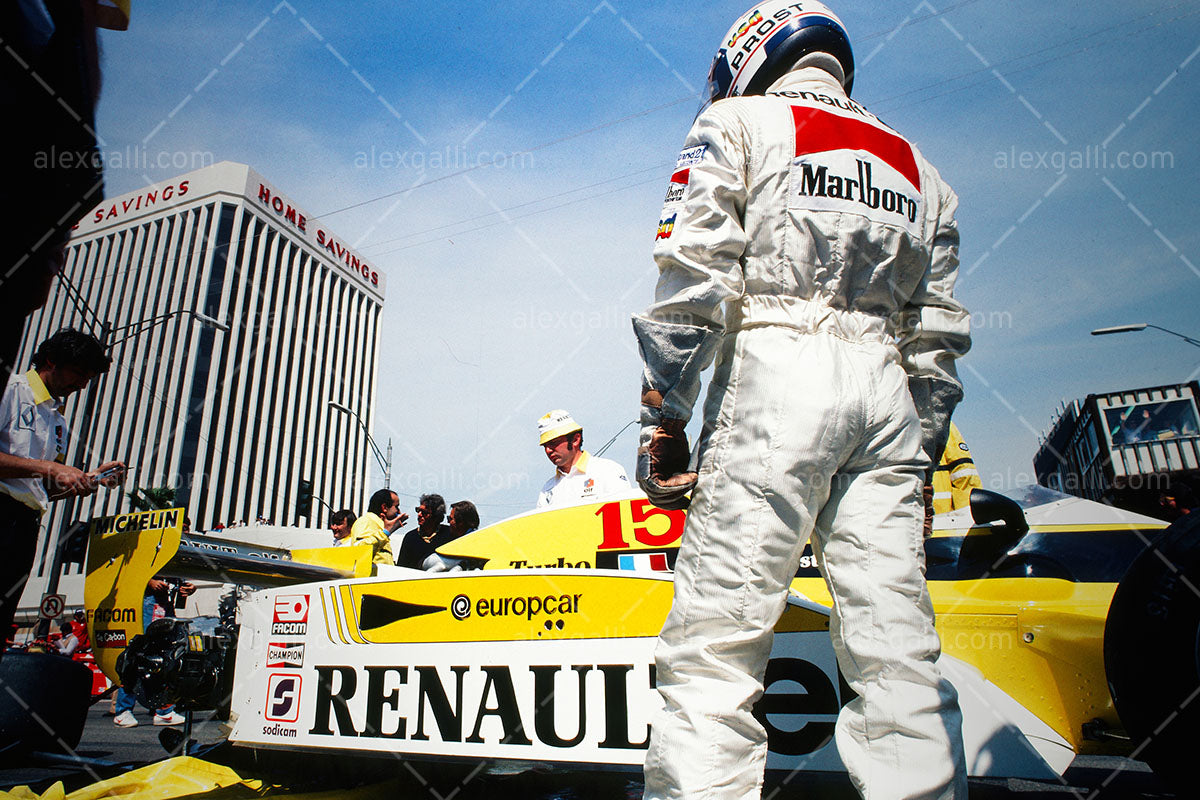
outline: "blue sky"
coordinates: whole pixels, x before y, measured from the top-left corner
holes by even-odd
[[[745,3],[591,2],[472,4],[446,8],[405,3],[201,2],[184,4],[134,3],[130,30],[103,34],[106,76],[98,123],[106,152],[118,156],[133,147],[163,165],[147,169],[109,161],[108,194],[122,194],[215,160],[247,163],[372,259],[388,275],[374,437],[394,447],[393,486],[409,501],[427,490],[478,502],[486,523],[528,509],[552,468],[536,445],[535,419],[553,407],[569,408],[585,427],[588,447],[596,450],[636,417],[640,366],[628,319],[651,301],[656,272],[649,255],[663,193],[718,41]],[[960,2],[834,4],[850,32],[859,66],[853,96],[918,145],[960,195],[961,297],[975,320],[973,351],[959,364],[967,396],[956,417],[989,489],[1033,482],[1031,458],[1060,401],[1100,391],[1177,382],[1200,376],[1200,350],[1158,331],[1090,338],[1093,327],[1145,321],[1200,336],[1200,204],[1200,7],[1190,2]],[[606,452],[632,472],[636,434],[630,426]]]

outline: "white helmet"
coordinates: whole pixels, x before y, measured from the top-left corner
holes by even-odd
[[[758,4],[739,18],[726,34],[710,68],[706,98],[701,111],[713,102],[726,97],[761,94],[806,55],[818,52],[829,54],[841,65],[844,91],[849,95],[853,81],[854,63],[849,39],[840,20],[822,2],[769,0]]]

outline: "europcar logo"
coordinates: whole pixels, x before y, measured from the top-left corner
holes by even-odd
[[[469,597],[460,594],[453,599],[450,609],[454,617],[459,620],[465,620],[473,614],[478,617],[523,617],[527,620],[542,616],[556,616],[577,614],[582,593],[567,593],[559,595],[531,596],[506,596],[481,598],[473,602]]]
[[[307,619],[309,607],[309,595],[281,595],[276,597],[271,631],[272,635],[304,635],[307,630]]]
[[[465,595],[460,594],[455,597],[452,602],[450,608],[452,615],[459,620],[464,620],[471,615],[471,599]]]

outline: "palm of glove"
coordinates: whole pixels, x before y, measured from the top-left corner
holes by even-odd
[[[648,444],[639,449],[637,477],[639,484],[653,503],[659,507],[669,509],[686,508],[689,502],[688,493],[694,488],[698,473],[688,471],[690,453],[684,428],[686,422],[676,419],[663,419],[650,435]]]

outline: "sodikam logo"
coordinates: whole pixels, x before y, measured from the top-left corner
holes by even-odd
[[[268,676],[267,704],[264,713],[265,719],[276,722],[295,722],[299,719],[300,701],[302,681],[300,675],[293,673],[273,673]]]
[[[305,635],[307,630],[307,619],[309,608],[309,594],[301,595],[280,595],[276,597],[271,631],[272,635]]]

